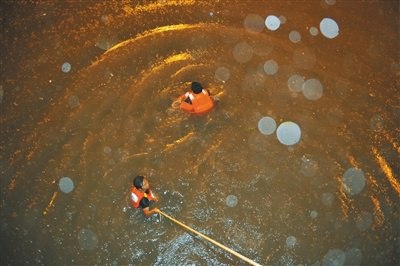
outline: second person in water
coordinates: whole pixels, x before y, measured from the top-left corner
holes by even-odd
[[[198,115],[206,114],[212,110],[214,106],[214,103],[208,91],[203,89],[201,84],[197,82],[192,82],[191,87],[191,91],[187,92],[178,98],[182,101],[179,107],[186,112]]]

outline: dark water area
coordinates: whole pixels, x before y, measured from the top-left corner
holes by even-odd
[[[141,211],[132,209],[127,199],[133,176],[140,174],[148,176],[153,190],[159,197],[157,208],[215,240],[262,265],[400,265],[400,110],[399,1],[351,1],[329,0],[307,1],[19,1],[1,1],[1,75],[0,90],[1,124],[1,265],[248,265],[244,261],[163,217],[156,216],[146,219]],[[216,106],[208,115],[200,117],[190,116],[176,108],[175,99],[190,88],[190,81],[198,81],[215,96]],[[321,26],[322,21],[335,22],[328,30]],[[270,15],[275,25],[265,23]],[[340,32],[335,35],[335,23]]]

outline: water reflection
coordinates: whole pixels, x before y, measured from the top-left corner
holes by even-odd
[[[396,1],[379,1],[369,2],[328,0],[293,3],[286,1],[231,1],[229,6],[219,1],[163,1],[111,2],[107,1],[23,2],[3,1],[1,19],[4,30],[1,39],[3,69],[0,87],[1,129],[1,259],[4,264],[21,265],[43,264],[162,265],[241,265],[242,261],[160,217],[144,218],[142,214],[129,208],[127,198],[131,173],[147,175],[160,198],[160,209],[262,265],[399,265],[399,163],[399,110],[398,10]],[[206,117],[190,117],[175,108],[174,101],[194,79],[203,84],[217,99],[216,108]]]

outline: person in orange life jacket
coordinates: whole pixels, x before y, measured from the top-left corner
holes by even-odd
[[[181,101],[179,108],[189,113],[200,115],[207,113],[214,107],[214,103],[211,97],[209,92],[203,89],[200,83],[196,82],[192,82],[191,87],[192,92],[187,92],[179,97]]]
[[[133,185],[131,189],[131,193],[130,197],[131,199],[131,203],[134,208],[138,208],[141,207],[146,217],[147,216],[148,217],[155,213],[158,213],[159,209],[157,208],[150,209],[150,204],[151,206],[153,202],[157,202],[158,200],[153,194],[151,190],[150,189],[149,183],[146,177],[142,176],[136,176],[133,180]]]

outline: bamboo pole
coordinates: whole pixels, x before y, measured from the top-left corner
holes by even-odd
[[[170,216],[166,214],[160,210],[158,210],[158,213],[164,216],[170,220],[174,222],[188,230],[198,235],[212,243],[225,250],[239,258],[245,261],[251,265],[257,266],[261,266],[261,265],[246,257],[216,241],[203,234],[188,226],[184,224]]]

